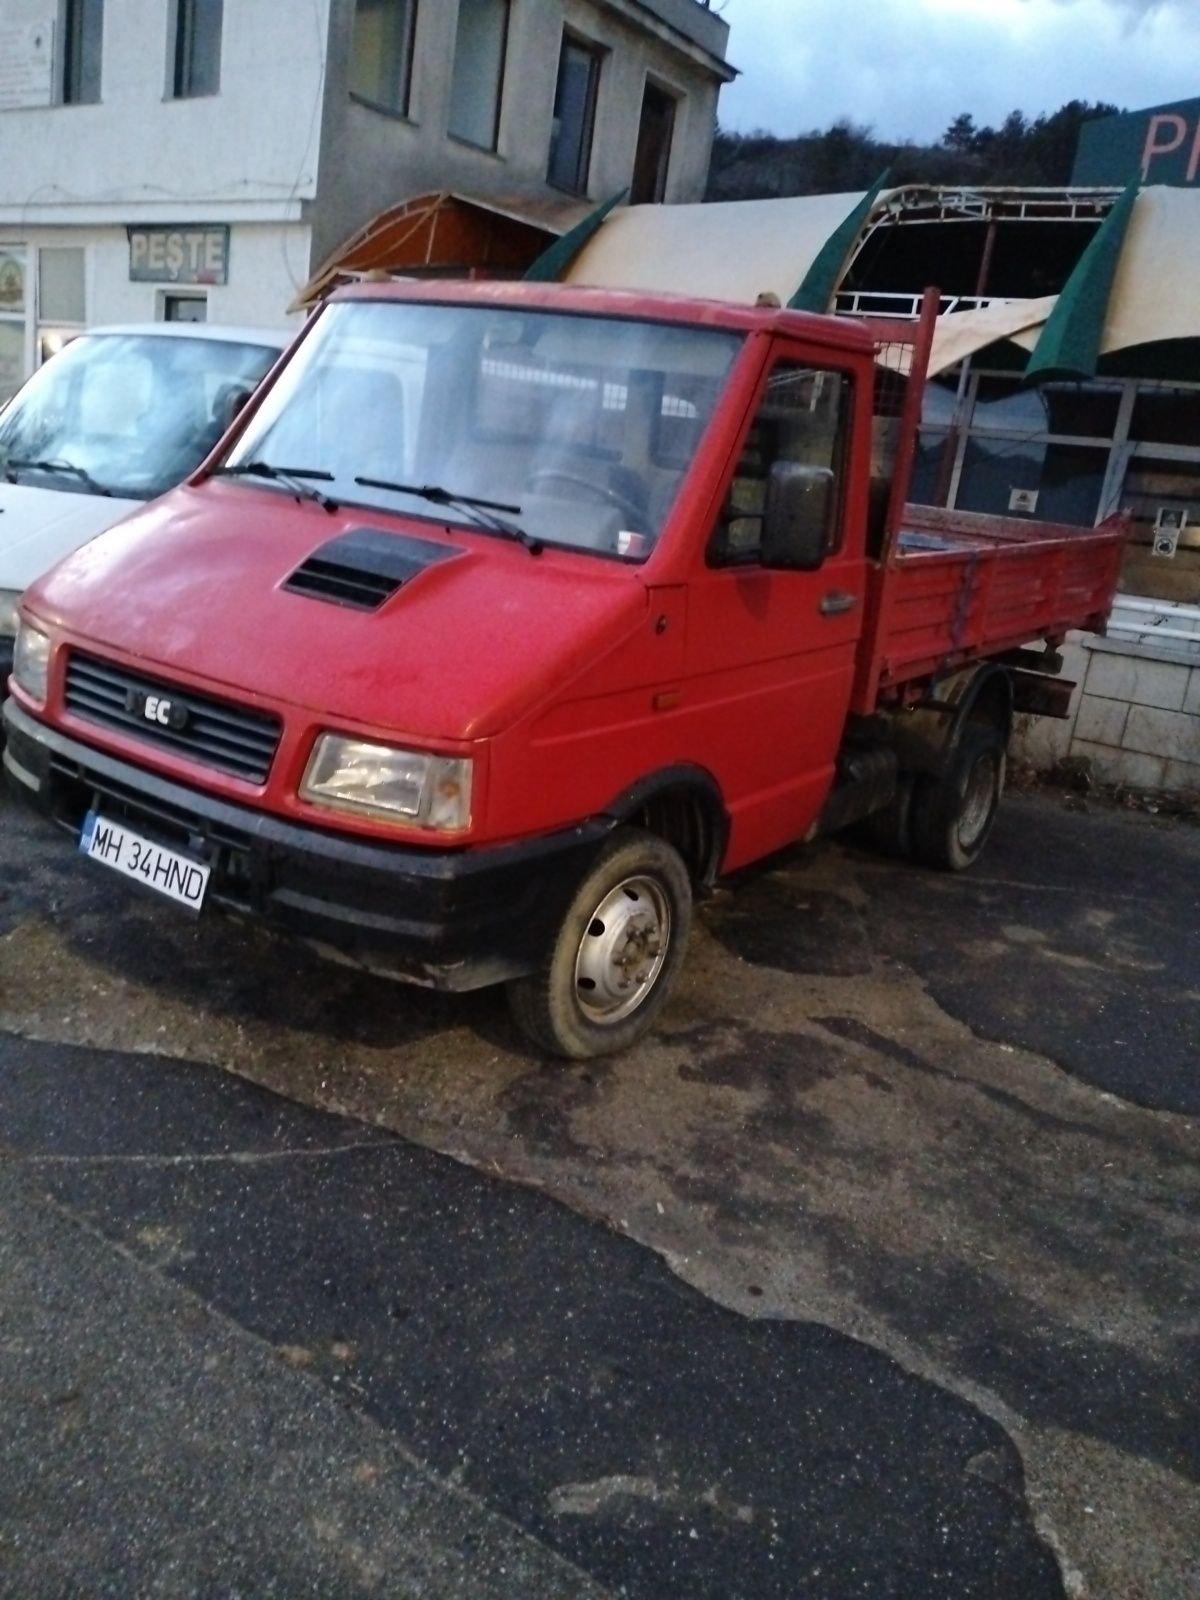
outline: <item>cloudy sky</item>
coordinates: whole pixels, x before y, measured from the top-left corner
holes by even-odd
[[[731,26],[729,56],[743,76],[721,93],[720,122],[729,130],[765,129],[784,136],[824,127],[842,116],[869,126],[884,140],[935,141],[958,112],[970,109],[979,124],[996,123],[1015,107],[1030,115],[1053,110],[1070,99],[1103,100],[1131,109],[1200,96],[1200,0],[711,0]]]

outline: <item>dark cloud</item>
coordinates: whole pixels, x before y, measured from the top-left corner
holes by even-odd
[[[742,71],[742,79],[721,93],[721,124],[744,131],[759,126],[784,135],[827,126],[841,116],[872,127],[884,139],[935,140],[958,112],[969,109],[980,123],[997,122],[1015,108],[1033,116],[1074,99],[1101,100],[1132,108],[1200,95],[1200,0],[871,0],[851,5],[845,0],[728,0],[722,12],[731,26],[730,58]]]

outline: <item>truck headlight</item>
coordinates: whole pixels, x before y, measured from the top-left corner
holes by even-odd
[[[14,649],[13,679],[24,692],[39,703],[44,704],[47,698],[49,662],[52,644],[48,635],[25,621],[19,619]]]
[[[301,798],[331,808],[384,818],[395,823],[452,831],[465,829],[470,821],[472,762],[468,759],[448,758],[414,752],[326,733],[317,740],[300,787]]]
[[[4,637],[11,638],[16,634],[18,625],[18,606],[21,596],[21,591],[15,590],[0,589],[0,638]]]

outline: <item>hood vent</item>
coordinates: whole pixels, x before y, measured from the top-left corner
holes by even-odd
[[[281,585],[287,591],[365,611],[377,610],[408,581],[427,568],[462,554],[462,548],[363,526],[346,532],[318,547]]]

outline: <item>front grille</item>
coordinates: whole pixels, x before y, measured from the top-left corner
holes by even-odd
[[[160,680],[153,679],[78,652],[70,652],[66,671],[65,704],[77,716],[184,754],[198,762],[258,785],[265,782],[280,738],[281,724],[277,717],[203,695]],[[170,707],[171,723],[147,718],[144,708],[147,697]]]

